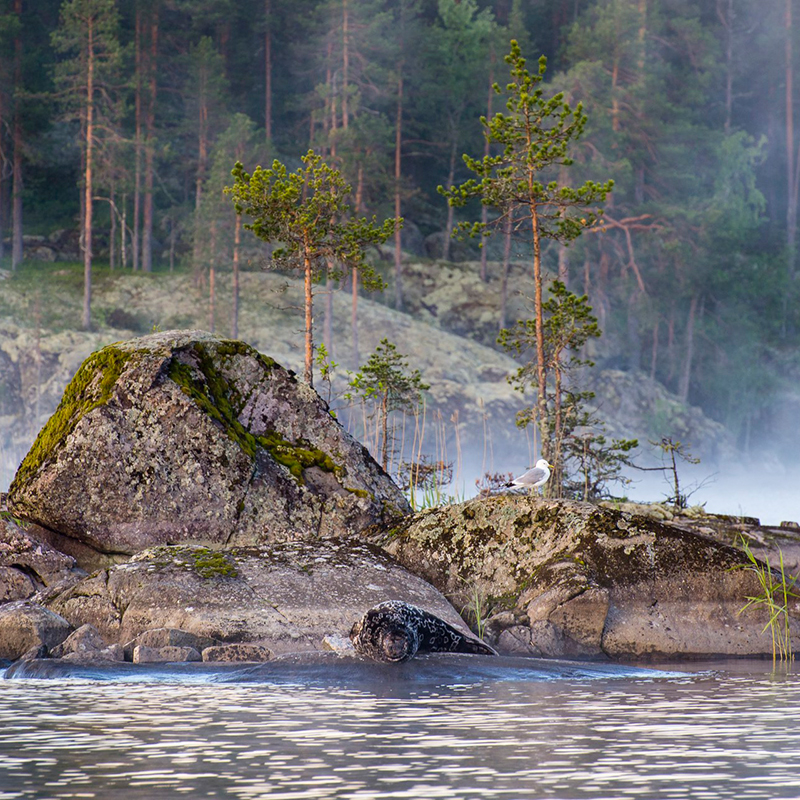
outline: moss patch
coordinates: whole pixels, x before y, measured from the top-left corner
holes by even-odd
[[[143,552],[139,559],[160,569],[166,569],[170,567],[177,567],[190,570],[195,572],[204,579],[220,578],[236,578],[239,574],[232,556],[225,553],[201,546],[171,545],[160,545]]]
[[[254,435],[243,426],[238,418],[243,402],[242,397],[230,383],[217,369],[212,356],[205,345],[196,342],[189,351],[196,357],[198,364],[196,368],[174,356],[168,367],[168,377],[209,416],[219,424],[227,436],[239,446],[245,454],[254,459],[259,448],[266,450],[276,462],[286,467],[298,483],[303,484],[303,471],[313,466],[341,477],[344,469],[335,463],[328,454],[303,439],[291,443],[274,430],[261,435]],[[270,369],[277,366],[275,362],[242,342],[226,341],[215,347],[215,356],[223,358],[238,355],[247,355],[257,359]]]
[[[59,406],[42,429],[16,474],[10,490],[11,495],[20,490],[28,481],[34,477],[44,462],[54,456],[67,437],[86,414],[108,402],[114,387],[126,363],[134,355],[110,344],[86,359],[66,388]]]
[[[351,487],[344,487],[346,491],[347,491],[363,499],[369,498],[374,500],[374,496],[368,491],[364,489],[355,488]]]
[[[234,563],[227,557],[223,553],[205,548],[199,548],[193,552],[194,564],[194,569],[202,578],[225,577],[234,578],[238,576],[238,571]]]

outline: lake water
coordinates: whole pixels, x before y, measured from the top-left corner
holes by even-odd
[[[49,680],[26,678],[0,681],[0,800],[23,798],[109,798],[127,800],[185,797],[299,800],[303,798],[518,799],[545,798],[738,798],[800,798],[800,679],[763,662],[729,662],[683,667],[691,672],[652,673],[642,670],[549,667],[544,672],[527,674],[519,661],[471,661],[428,658],[367,673],[326,664],[314,671],[287,668],[282,672],[135,671],[131,665],[112,674],[71,673]]]

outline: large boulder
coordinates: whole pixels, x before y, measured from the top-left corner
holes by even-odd
[[[502,651],[539,655],[632,658],[727,656],[761,656],[773,652],[765,611],[756,606],[742,612],[748,598],[762,593],[743,551],[707,537],[650,518],[584,503],[498,495],[416,515],[381,537],[383,544],[396,558],[441,590],[458,607],[480,604],[488,640]],[[796,642],[799,631],[800,606],[792,600],[790,626]]]
[[[198,649],[221,643],[257,643],[278,654],[287,651],[321,649],[326,635],[346,636],[355,621],[370,607],[386,599],[397,599],[421,606],[464,631],[468,630],[456,611],[441,594],[423,580],[411,574],[377,548],[364,542],[331,540],[324,541],[280,543],[268,546],[233,548],[221,551],[193,545],[161,546],[136,554],[129,562],[96,573],[70,589],[46,600],[48,607],[78,627],[90,623],[109,642],[142,646],[191,645]]]
[[[68,385],[61,402],[19,468],[8,494],[9,508],[19,516],[88,546],[98,557],[93,560],[83,549],[73,552],[80,564],[96,568],[155,545],[193,542],[218,547],[354,534],[371,524],[382,523],[410,510],[404,496],[366,450],[336,422],[319,396],[292,373],[246,344],[195,331],[170,331],[108,346],[88,357]]]

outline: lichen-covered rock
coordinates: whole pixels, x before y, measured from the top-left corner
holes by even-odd
[[[49,606],[77,626],[87,623],[94,625],[107,641],[123,643],[129,651],[132,644],[155,647],[189,645],[199,649],[212,644],[247,643],[261,644],[277,654],[289,651],[319,649],[326,634],[348,635],[353,624],[370,607],[386,599],[399,599],[422,607],[460,629],[467,630],[456,611],[437,590],[402,567],[377,548],[364,542],[332,540],[295,542],[218,551],[196,545],[160,546],[135,555],[129,562],[99,572],[49,601]],[[152,629],[175,629],[169,636]]]
[[[272,654],[269,649],[261,645],[250,643],[239,643],[207,647],[202,650],[202,660],[206,662],[264,662],[272,659]]]
[[[133,663],[197,662],[202,660],[201,654],[195,649],[191,647],[171,646],[167,646],[159,648],[154,648],[143,645],[138,645],[134,648],[133,655]]]
[[[20,526],[12,519],[0,516],[0,604],[17,600],[27,599],[46,587],[59,586],[63,589],[83,578],[87,574],[76,566],[75,558],[60,552],[45,542],[34,537],[38,526],[31,526],[32,531]]]
[[[749,597],[761,593],[742,550],[653,519],[583,503],[498,495],[418,514],[384,536],[384,545],[396,558],[440,589],[458,607],[470,606],[474,597],[482,598],[488,640],[506,652],[556,656],[662,657],[772,654],[772,643],[764,611],[754,607],[740,614]],[[800,630],[800,605],[793,601],[791,627],[796,637]]]
[[[85,624],[69,635],[63,642],[52,649],[49,654],[51,658],[64,659],[83,663],[90,662],[124,661],[124,651],[122,646],[116,643],[108,645],[94,626]]]
[[[72,631],[72,627],[66,620],[55,613],[37,604],[25,601],[17,601],[0,606],[0,659],[16,660],[33,649],[37,650],[43,646],[49,650],[63,642]]]
[[[210,637],[200,636],[175,628],[157,628],[146,630],[124,645],[124,652],[127,660],[132,660],[133,651],[138,646],[158,649],[166,647],[190,647],[198,651],[217,644],[217,640]]]
[[[9,492],[8,503],[14,513],[83,543],[109,559],[164,543],[195,542],[217,546],[255,544],[301,538],[350,534],[409,510],[402,493],[362,447],[332,418],[320,396],[272,360],[242,342],[221,339],[205,332],[164,332],[105,347],[88,358],[67,387],[61,402],[19,468]]]

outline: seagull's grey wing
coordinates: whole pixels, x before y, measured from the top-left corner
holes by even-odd
[[[529,470],[514,480],[513,483],[519,485],[525,485],[530,486],[545,478],[546,473],[545,470],[538,468],[534,468]]]

